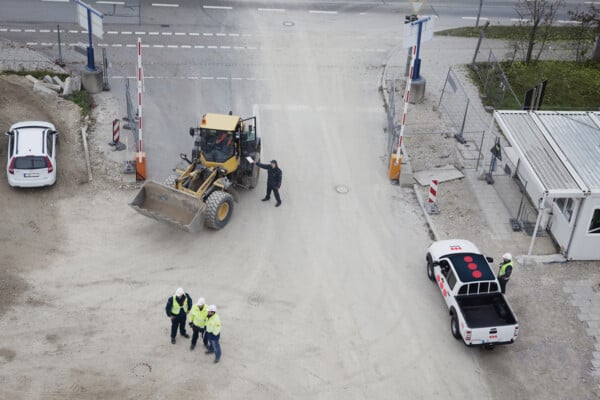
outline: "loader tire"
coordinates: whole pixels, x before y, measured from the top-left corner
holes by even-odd
[[[172,188],[175,187],[176,180],[178,177],[178,175],[172,174],[165,179],[164,184],[164,185]]]
[[[232,215],[234,203],[233,198],[229,193],[221,191],[215,191],[210,195],[206,201],[205,222],[206,226],[213,229],[221,229],[225,227]]]

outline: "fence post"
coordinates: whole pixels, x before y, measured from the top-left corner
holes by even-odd
[[[441,104],[445,90],[448,80],[451,71],[451,67],[450,66],[446,77],[446,78],[441,94],[440,99],[438,103],[438,109],[441,105]]]

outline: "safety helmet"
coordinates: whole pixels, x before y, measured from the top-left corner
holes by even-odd
[[[505,253],[502,257],[504,258],[502,259],[511,260],[512,260],[512,256],[511,253]]]
[[[197,304],[198,305],[204,305],[205,303],[205,299],[202,297],[198,299]]]
[[[208,310],[210,312],[217,312],[217,308],[216,305],[212,304],[214,305],[209,305]]]
[[[184,294],[184,289],[180,287],[176,290],[176,296],[180,296]]]

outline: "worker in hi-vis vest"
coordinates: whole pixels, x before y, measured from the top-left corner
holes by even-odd
[[[193,332],[191,343],[190,350],[194,350],[199,336],[201,336],[205,347],[208,348],[208,344],[205,332],[206,323],[208,311],[208,307],[205,303],[205,299],[201,297],[198,301],[192,308],[190,312],[190,319],[189,326],[192,328]]]
[[[507,282],[509,281],[512,272],[513,266],[512,256],[510,253],[506,253],[502,256],[503,259],[500,265],[498,276],[498,280],[500,285],[501,293],[505,294]]]
[[[216,305],[210,305],[208,308],[207,320],[206,325],[206,334],[208,342],[208,348],[205,354],[210,354],[215,353],[215,358],[214,363],[218,363],[220,359],[221,355],[221,350],[219,342],[220,337],[221,325],[220,317],[217,313],[217,309]]]
[[[171,343],[175,345],[176,341],[175,338],[177,334],[178,328],[182,337],[189,338],[189,336],[186,332],[185,323],[187,314],[190,310],[192,304],[192,300],[188,293],[184,292],[183,288],[178,288],[175,294],[168,299],[166,306],[166,314],[171,320]]]

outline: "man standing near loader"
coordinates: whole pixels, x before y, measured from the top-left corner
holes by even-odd
[[[210,305],[208,308],[207,320],[206,325],[206,331],[205,335],[207,336],[208,344],[208,348],[205,354],[210,354],[214,353],[215,355],[214,363],[219,363],[221,355],[221,350],[219,342],[220,339],[221,323],[219,315],[217,314],[217,310],[216,305]]]
[[[256,165],[261,168],[267,170],[268,177],[267,182],[267,190],[265,198],[262,199],[262,201],[266,201],[270,200],[271,191],[273,193],[277,202],[275,206],[278,207],[281,205],[281,199],[279,194],[279,190],[281,186],[282,178],[282,172],[278,165],[276,160],[272,160],[269,164],[264,164],[257,162]]]
[[[165,310],[167,315],[171,320],[171,343],[175,345],[176,341],[175,338],[177,334],[177,330],[179,329],[181,335],[185,338],[189,338],[189,336],[186,332],[185,327],[186,317],[192,304],[192,300],[188,293],[184,292],[183,288],[179,287],[173,296],[168,299]]]
[[[205,298],[200,298],[197,303],[197,304],[193,306],[190,312],[190,322],[189,324],[193,331],[191,343],[190,350],[194,350],[198,339],[199,335],[201,336],[205,347],[209,348],[208,347],[206,333],[205,335],[208,307],[205,303]]]

